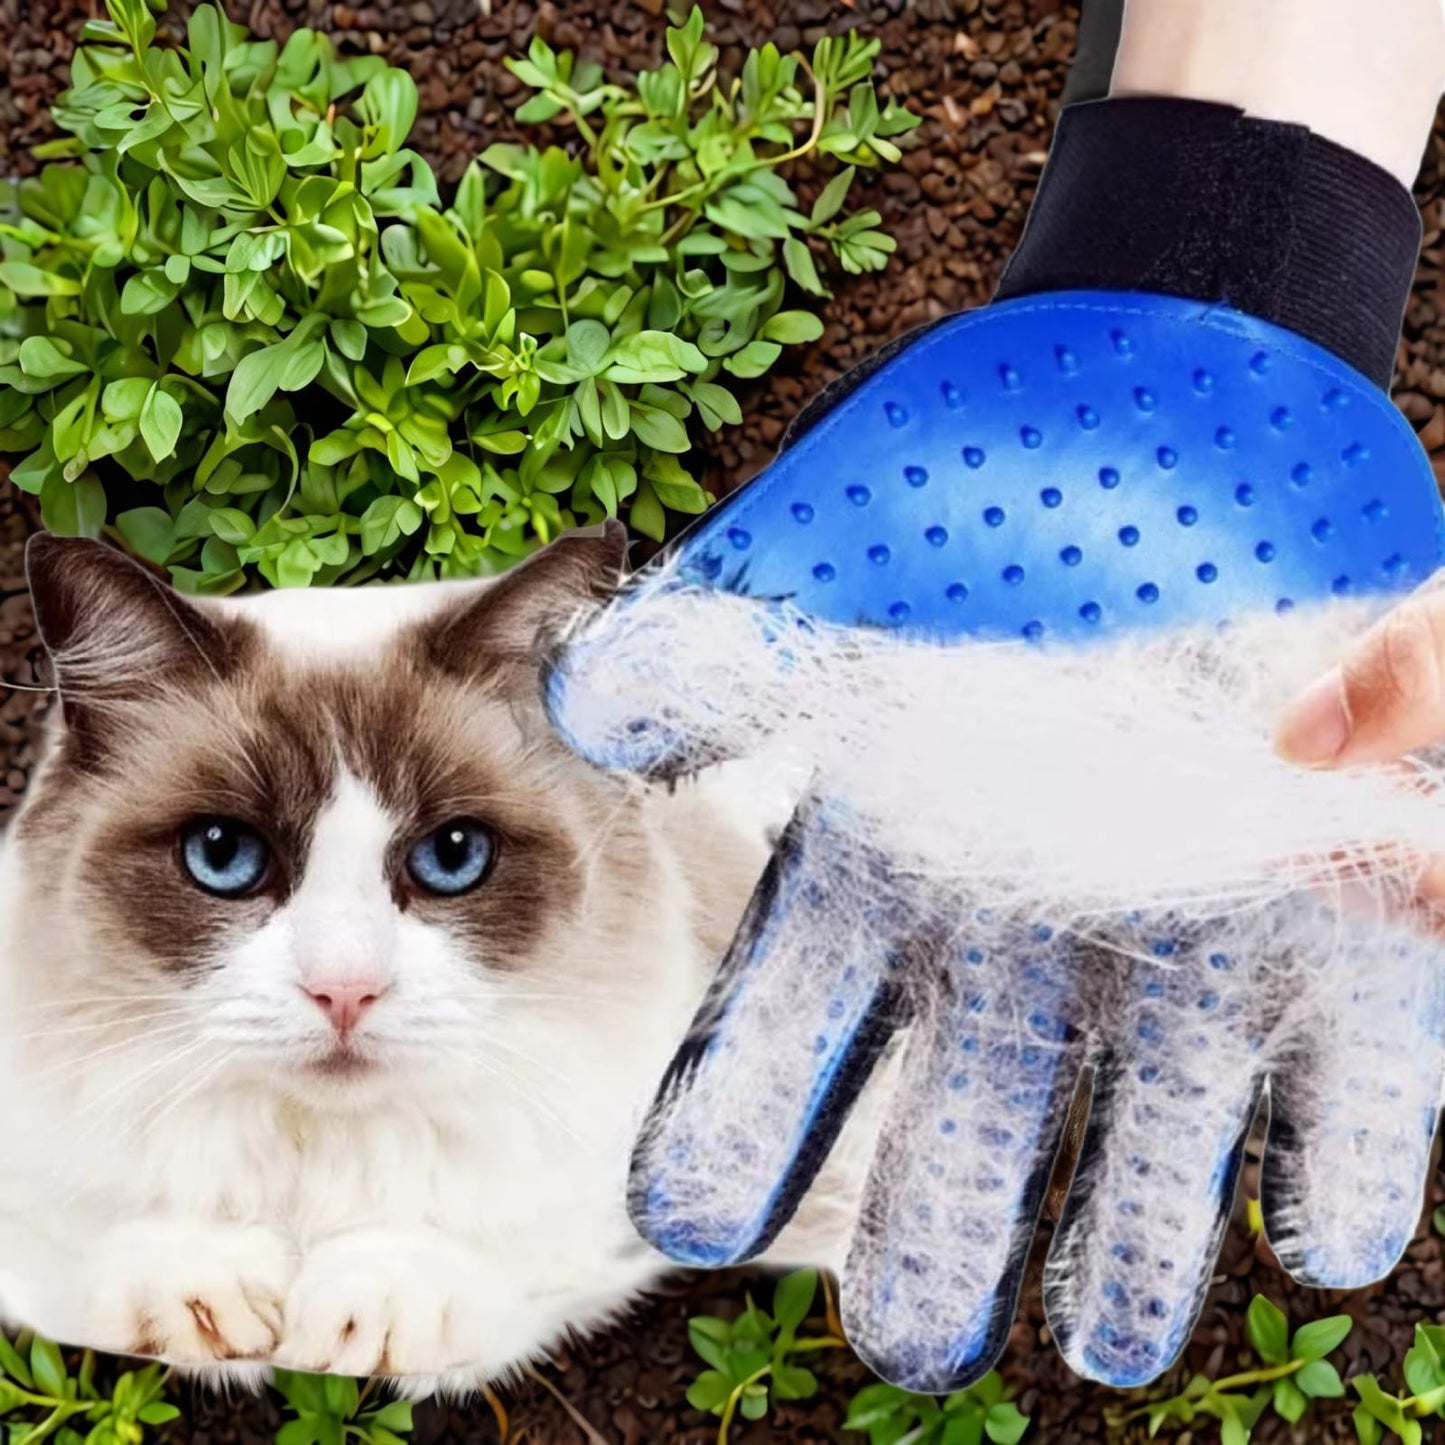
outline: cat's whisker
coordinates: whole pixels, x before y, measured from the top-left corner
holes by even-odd
[[[153,1043],[159,1039],[183,1032],[192,1026],[188,1019],[147,1030],[139,1035],[128,1037],[63,1060],[58,1064],[27,1075],[29,1082],[36,1083],[56,1079],[63,1079],[69,1074],[87,1069],[100,1059]]]
[[[128,1131],[139,1145],[154,1133],[161,1122],[213,1080],[234,1058],[239,1050],[232,1047],[209,1061],[202,1061],[200,1065],[192,1070],[190,1084],[179,1083],[168,1098],[164,1094],[132,1123]],[[157,1104],[164,1104],[158,1111]]]
[[[59,1010],[77,1007],[107,1006],[125,1008],[134,1003],[171,1002],[182,1002],[194,996],[185,990],[163,993],[121,993],[113,990],[105,993],[82,995],[68,994],[60,998],[36,1000],[18,1004],[6,1011],[13,1013],[44,1010]],[[91,953],[90,958],[96,958],[101,956]]]
[[[187,1009],[180,1006],[143,1014],[129,1014],[121,1018],[112,1018],[58,1028],[9,1035],[12,1042],[36,1042],[85,1034],[148,1023],[188,1013]],[[145,1037],[155,1037],[153,1031]]]
[[[205,1039],[193,1037],[179,1042],[169,1038],[166,1043],[173,1044],[164,1052],[150,1057],[138,1067],[123,1075],[110,1078],[108,1088],[85,1100],[88,1109],[95,1109],[99,1106],[99,1118],[104,1119],[111,1102],[119,1097],[122,1101],[145,1080],[163,1071],[177,1061],[199,1050],[204,1045]],[[147,1043],[156,1042],[151,1038]],[[96,1122],[93,1114],[91,1122]]]

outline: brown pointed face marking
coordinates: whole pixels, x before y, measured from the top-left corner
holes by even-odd
[[[574,759],[548,730],[538,701],[537,639],[616,578],[616,538],[590,549],[581,538],[484,590],[438,591],[439,607],[362,655],[329,660],[278,647],[240,610],[193,607],[99,546],[48,542],[32,563],[33,587],[66,704],[54,750],[16,827],[42,887],[59,906],[86,909],[117,968],[185,977],[217,965],[289,899],[304,877],[316,822],[346,774],[367,787],[392,827],[383,880],[398,909],[446,927],[488,968],[524,969],[556,921],[574,912],[597,838],[613,839],[616,858],[649,849],[620,787]],[[217,898],[187,880],[178,857],[186,825],[210,817],[240,820],[265,840],[272,862],[262,885],[243,898]],[[495,860],[484,884],[459,896],[439,896],[414,885],[405,856],[418,838],[457,818],[477,819],[495,838]]]

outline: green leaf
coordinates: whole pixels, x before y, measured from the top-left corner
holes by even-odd
[[[494,431],[480,430],[472,434],[472,439],[477,445],[490,452],[501,455],[516,455],[525,451],[528,440],[526,432],[516,429]]]
[[[228,417],[235,422],[243,422],[262,408],[275,393],[279,382],[278,361],[273,352],[278,348],[266,347],[244,356],[236,366],[227,389],[225,407]]]
[[[34,1381],[28,1366],[8,1338],[0,1331],[0,1372],[17,1382],[25,1389],[33,1389]]]
[[[1384,1431],[1381,1425],[1362,1404],[1353,1411],[1352,1420],[1360,1445],[1381,1445]]]
[[[24,297],[73,296],[79,293],[81,284],[73,278],[44,270],[29,263],[13,260],[0,262],[0,284],[7,286],[18,295]]]
[[[593,375],[600,367],[611,343],[611,335],[607,328],[599,321],[584,318],[573,322],[566,330],[566,347],[568,359],[587,376]]]
[[[695,345],[672,333],[653,330],[643,330],[624,337],[612,346],[604,375],[610,380],[625,384],[660,383],[679,379],[690,372],[697,373],[706,370],[707,360]]]
[[[1221,1424],[1220,1439],[1221,1445],[1247,1445],[1251,1432],[1236,1413],[1224,1414]]]
[[[420,507],[411,499],[395,495],[386,495],[378,498],[369,505],[361,519],[360,535],[363,554],[369,556],[391,546],[402,537],[414,534],[422,525],[425,515]]]
[[[307,587],[323,563],[306,539],[295,538],[286,544],[275,563],[277,585],[282,588]]]
[[[785,1335],[793,1335],[806,1319],[811,1310],[817,1290],[818,1276],[816,1271],[805,1269],[789,1274],[778,1282],[773,1295],[773,1315],[779,1332]]]
[[[739,1404],[739,1413],[747,1420],[754,1421],[762,1419],[766,1416],[769,1406],[769,1401],[766,1387],[759,1385],[753,1385],[745,1388]]]
[[[1246,1313],[1246,1335],[1261,1359],[1270,1364],[1282,1364],[1289,1360],[1288,1346],[1289,1336],[1287,1317],[1272,1302],[1262,1295],[1255,1295]]]
[[[820,318],[808,311],[779,311],[764,324],[761,335],[764,339],[788,345],[801,344],[819,339],[823,335],[824,327]]]
[[[780,1363],[774,1366],[771,1378],[775,1397],[780,1400],[799,1400],[811,1398],[816,1394],[818,1385],[816,1377],[811,1371],[803,1367],[784,1363]]]
[[[160,566],[166,563],[175,545],[175,525],[169,513],[158,507],[143,507],[120,513],[116,518],[116,527],[131,552]]]
[[[743,420],[740,406],[733,394],[724,387],[713,382],[698,381],[687,388],[688,394],[697,405],[705,425],[715,431],[725,424],[739,425]]]
[[[366,327],[359,321],[348,318],[333,319],[330,325],[330,335],[338,350],[349,359],[356,362],[363,361],[366,352],[367,336]]]
[[[31,1373],[39,1392],[54,1399],[64,1399],[66,1391],[66,1373],[61,1352],[56,1344],[37,1335],[31,1345],[29,1364]]]
[[[1308,1408],[1308,1398],[1292,1379],[1285,1377],[1274,1382],[1272,1395],[1273,1407],[1278,1415],[1292,1425],[1297,1423]]]
[[[776,341],[756,340],[749,343],[738,351],[724,359],[723,365],[728,371],[741,378],[748,379],[760,376],[770,369],[781,353],[781,347]]]
[[[910,1397],[907,1391],[899,1387],[880,1382],[864,1387],[855,1394],[850,1402],[843,1425],[843,1429],[863,1432],[896,1416],[906,1405]]]
[[[418,94],[416,84],[406,72],[395,68],[387,68],[373,75],[365,84],[357,109],[367,122],[378,127],[385,150],[397,151],[406,141],[418,111]]]
[[[1375,1377],[1371,1375],[1359,1375],[1350,1382],[1361,1400],[1362,1407],[1372,1416],[1382,1424],[1404,1438],[1407,1425],[1411,1423],[1406,1416],[1403,1403],[1398,1397],[1389,1395],[1381,1389]]]
[[[126,315],[152,315],[162,310],[174,300],[180,290],[178,284],[170,280],[163,271],[156,270],[137,273],[128,280],[122,291],[120,304],[122,313]]]
[[[800,288],[812,295],[823,296],[828,293],[820,278],[811,252],[805,242],[795,237],[790,237],[783,245],[784,264],[789,275]]]
[[[1022,1413],[1012,1401],[1002,1401],[989,1406],[984,1423],[987,1439],[997,1445],[1016,1445],[1026,1432],[1030,1423],[1029,1418]]]
[[[811,210],[810,219],[814,225],[821,225],[833,219],[841,209],[856,173],[855,168],[850,166],[841,171],[828,182],[820,193]]]
[[[350,1377],[328,1374],[322,1378],[323,1401],[328,1412],[341,1419],[349,1419],[358,1409],[359,1393],[356,1381]]]
[[[660,451],[680,454],[689,450],[690,444],[686,429],[681,422],[667,412],[649,409],[634,404],[631,409],[632,427],[639,440]]]
[[[148,450],[156,461],[163,461],[172,455],[183,424],[182,408],[169,394],[161,390],[158,382],[150,390],[139,417],[139,428]]]
[[[57,471],[46,480],[40,491],[42,519],[46,527],[60,535],[98,537],[107,515],[107,501],[104,489],[99,480],[88,472],[68,483]]]
[[[659,543],[665,540],[667,523],[664,509],[651,484],[645,480],[639,486],[630,506],[628,519],[633,530]]]
[[[222,540],[235,546],[241,546],[250,541],[256,532],[256,523],[247,513],[231,507],[216,507],[208,513],[208,524],[213,533]]]
[[[145,377],[128,377],[107,383],[101,398],[102,413],[108,419],[114,421],[138,421],[152,390],[153,383]]]
[[[1296,1383],[1304,1394],[1312,1398],[1341,1398],[1345,1392],[1344,1386],[1336,1367],[1328,1361],[1316,1359],[1305,1365],[1294,1377]]]
[[[1350,1316],[1340,1315],[1306,1323],[1296,1331],[1289,1347],[1289,1358],[1311,1361],[1319,1360],[1337,1348],[1350,1335],[1354,1322]]]
[[[376,1411],[369,1412],[365,1418],[372,1423],[401,1434],[409,1433],[413,1429],[414,1419],[414,1406],[412,1400],[398,1399],[389,1402]]]
[[[89,368],[63,351],[51,338],[44,336],[28,336],[20,345],[18,358],[21,369],[26,375],[40,379],[55,379],[85,373]]]

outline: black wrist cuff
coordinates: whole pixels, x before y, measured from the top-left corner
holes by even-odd
[[[1102,289],[1160,293],[1227,305],[1293,331],[1335,353],[1388,389],[1421,239],[1421,221],[1409,191],[1375,163],[1300,126],[1249,117],[1233,106],[1177,98],[1131,97],[1081,103],[1064,109],[1022,240],[1006,268],[996,300],[1062,289]]]

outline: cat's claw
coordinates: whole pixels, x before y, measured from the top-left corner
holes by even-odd
[[[306,1257],[286,1301],[284,1337],[276,1361],[289,1368],[354,1376],[437,1374],[473,1368],[492,1352],[502,1319],[488,1289],[490,1274],[478,1252],[438,1232],[420,1229],[403,1233],[392,1230],[356,1230],[334,1237]]]
[[[154,1357],[180,1365],[209,1365],[225,1361],[270,1359],[281,1338],[284,1299],[293,1269],[293,1252],[281,1234],[261,1226],[195,1224],[166,1220],[121,1227],[108,1232],[100,1243],[85,1341],[118,1353]]]

